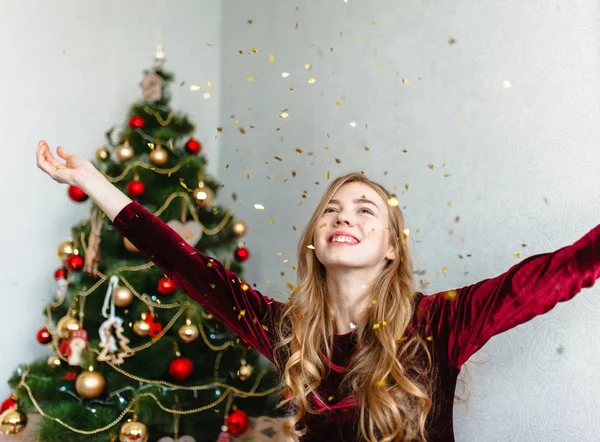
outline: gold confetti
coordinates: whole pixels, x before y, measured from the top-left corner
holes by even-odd
[[[449,268],[446,267],[442,268],[442,272],[445,274],[447,274],[448,270],[448,269]]]
[[[258,51],[258,49],[254,47],[251,48],[251,49],[253,53],[257,53]]]
[[[253,23],[253,19],[248,19],[247,22],[248,24],[252,24]]]
[[[341,106],[341,103],[338,101],[335,102],[336,106]]]
[[[409,235],[409,230],[408,228],[403,230],[403,235],[404,233],[405,237],[408,237]]]
[[[209,99],[211,96],[212,95],[208,92],[206,92],[203,94],[203,98],[205,99]]]
[[[274,62],[275,57],[273,57],[275,56],[271,54],[269,57],[269,61],[272,62]]]
[[[217,127],[217,131],[220,132],[224,131],[223,130],[223,128],[221,127]]]
[[[279,115],[279,116],[284,119],[288,117],[290,115],[286,112],[284,112]]]
[[[339,164],[341,163],[341,160],[337,158],[334,158],[336,163]]]
[[[390,199],[389,197],[387,204],[393,207],[399,206],[398,205],[399,203],[397,199],[393,196]]]
[[[308,245],[307,248],[315,250],[314,249],[316,248],[312,245]]]
[[[518,252],[515,252],[514,255],[516,258],[520,258],[521,256],[522,255]]]
[[[260,210],[264,210],[264,206],[260,204],[254,204],[255,209]]]
[[[316,81],[316,79],[311,77],[310,79],[309,77],[308,83],[311,84],[315,83]]]
[[[349,126],[356,127],[356,122],[354,121],[349,123],[351,125]]]
[[[241,287],[241,288],[243,291],[247,291],[249,288],[249,286],[245,283],[243,283]]]
[[[372,26],[376,25],[376,21],[374,19],[371,23]]]
[[[191,85],[190,88],[190,90],[197,91],[201,89],[200,86],[195,85]]]
[[[246,79],[251,82],[254,82],[254,78],[251,76],[246,76]]]
[[[214,83],[211,81],[209,81],[208,84],[209,87],[213,87]]]
[[[366,146],[364,148],[365,151],[370,152],[370,148]]]
[[[301,148],[296,148],[295,151],[300,154],[302,154],[302,152],[303,152]]]
[[[450,38],[448,42],[451,46],[452,45],[456,43],[456,40],[453,38]]]
[[[306,63],[304,66],[305,70],[310,70],[312,66],[310,65],[312,64]]]
[[[446,292],[445,293],[445,298],[449,300],[453,300],[456,299],[457,294],[456,290],[453,289]]]
[[[271,218],[269,218],[269,222],[272,224],[274,224],[274,220]]]
[[[293,87],[289,87],[289,91],[292,92],[294,91],[294,88]]]
[[[373,299],[372,302],[373,305],[377,304],[377,300]]]
[[[263,324],[262,323],[262,328],[266,331],[268,332],[269,330],[267,326]]]
[[[433,339],[433,337],[432,336],[428,336],[427,335],[426,340],[431,342]]]
[[[295,30],[297,30],[299,26],[299,24],[297,23],[295,23]]]
[[[379,329],[380,325],[381,324],[377,323],[375,324],[374,324],[372,329],[374,330]]]
[[[331,175],[330,171],[327,171],[327,180],[329,180],[331,176]]]
[[[502,84],[503,87],[506,88],[511,88],[512,86],[511,82],[508,80],[504,80]]]
[[[329,403],[330,402],[334,399],[334,396],[329,396],[328,399]]]
[[[409,81],[405,78],[403,78],[402,81],[403,84],[407,84],[408,82]]]
[[[284,78],[286,78],[290,76],[290,73],[286,72],[284,72],[280,75]]]

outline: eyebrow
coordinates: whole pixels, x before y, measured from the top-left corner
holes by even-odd
[[[371,204],[376,207],[379,211],[380,210],[378,206],[372,201],[368,199],[364,198],[357,198],[352,201],[356,204]],[[335,204],[340,205],[340,201],[336,199],[331,199],[333,200],[330,200],[329,204]]]

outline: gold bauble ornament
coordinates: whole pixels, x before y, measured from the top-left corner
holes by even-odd
[[[7,435],[15,435],[21,432],[25,428],[27,421],[27,416],[16,408],[12,408],[7,410],[0,415],[0,433]]]
[[[96,398],[103,392],[106,382],[104,376],[100,373],[96,371],[88,371],[81,372],[77,378],[75,384],[75,388],[80,397],[88,399]]]
[[[64,339],[68,339],[73,331],[77,330],[80,328],[79,324],[79,320],[75,318],[72,314],[67,314],[57,322],[57,333],[60,338]]]
[[[124,423],[121,427],[119,434],[119,442],[147,442],[149,437],[147,427],[141,422],[135,420]]]
[[[110,152],[106,146],[102,146],[96,150],[95,154],[95,158],[100,161],[107,161],[110,157]]]
[[[234,234],[237,238],[239,238],[245,235],[247,230],[247,227],[245,223],[241,221],[235,221],[232,226],[232,230]]]
[[[119,307],[124,307],[128,306],[133,302],[134,296],[130,289],[124,286],[117,285],[112,293],[112,299],[115,305]]]
[[[150,330],[150,324],[149,324],[145,321],[140,319],[135,322],[133,326],[133,331],[139,336],[143,337],[147,336]]]
[[[115,154],[119,162],[124,162],[130,160],[134,155],[135,154],[133,149],[129,144],[127,141],[125,144],[121,145],[115,150]]]
[[[158,145],[149,153],[149,159],[151,163],[157,166],[162,166],[167,163],[168,159],[168,152],[159,145]]]
[[[50,355],[47,360],[47,363],[50,367],[57,368],[61,366],[61,361],[60,357],[56,354],[52,354],[54,355]]]
[[[214,194],[212,190],[209,187],[205,186],[203,187],[198,187],[193,190],[192,195],[194,199],[197,206],[202,208],[206,208],[210,206],[213,200]]]
[[[251,365],[247,364],[245,360],[242,360],[242,364],[238,370],[237,375],[240,380],[244,381],[251,377],[251,376],[253,372],[253,368]]]
[[[76,255],[80,253],[76,248],[73,242],[71,240],[62,242],[57,246],[56,251],[56,255],[59,260],[63,262],[71,255]]]
[[[179,337],[186,343],[192,342],[199,337],[199,330],[197,326],[191,323],[191,319],[187,319],[185,324],[180,327],[178,331]]]
[[[123,242],[126,249],[131,252],[135,253],[139,253],[139,251],[127,238],[123,237]]]

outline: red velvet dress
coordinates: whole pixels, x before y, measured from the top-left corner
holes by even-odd
[[[428,420],[428,442],[449,442],[454,441],[452,411],[455,388],[460,367],[492,337],[549,311],[558,303],[569,300],[584,288],[591,287],[600,275],[600,224],[573,244],[552,252],[532,256],[514,265],[505,273],[450,292],[442,292],[427,296],[416,292],[417,306],[413,322],[423,335],[429,337],[430,347],[439,378],[439,387],[434,394],[434,401],[440,412]],[[273,362],[274,323],[283,304],[262,295],[225,268],[220,262],[205,255],[186,243],[177,233],[137,202],[131,202],[117,215],[113,223],[116,229],[159,267],[185,293],[238,335],[244,338],[267,358]],[[317,415],[308,415],[303,423],[307,425],[308,434],[303,441],[356,441],[358,431],[352,402],[339,397],[338,386],[353,349],[353,332],[343,335],[335,335],[330,374],[324,379],[318,391],[320,398],[326,398],[327,405],[313,396],[314,403],[319,403],[323,413]]]

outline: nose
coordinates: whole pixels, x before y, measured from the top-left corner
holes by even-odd
[[[342,223],[349,225],[353,224],[352,223],[350,218],[345,212],[341,211],[340,211],[336,221],[336,225],[340,225]]]

